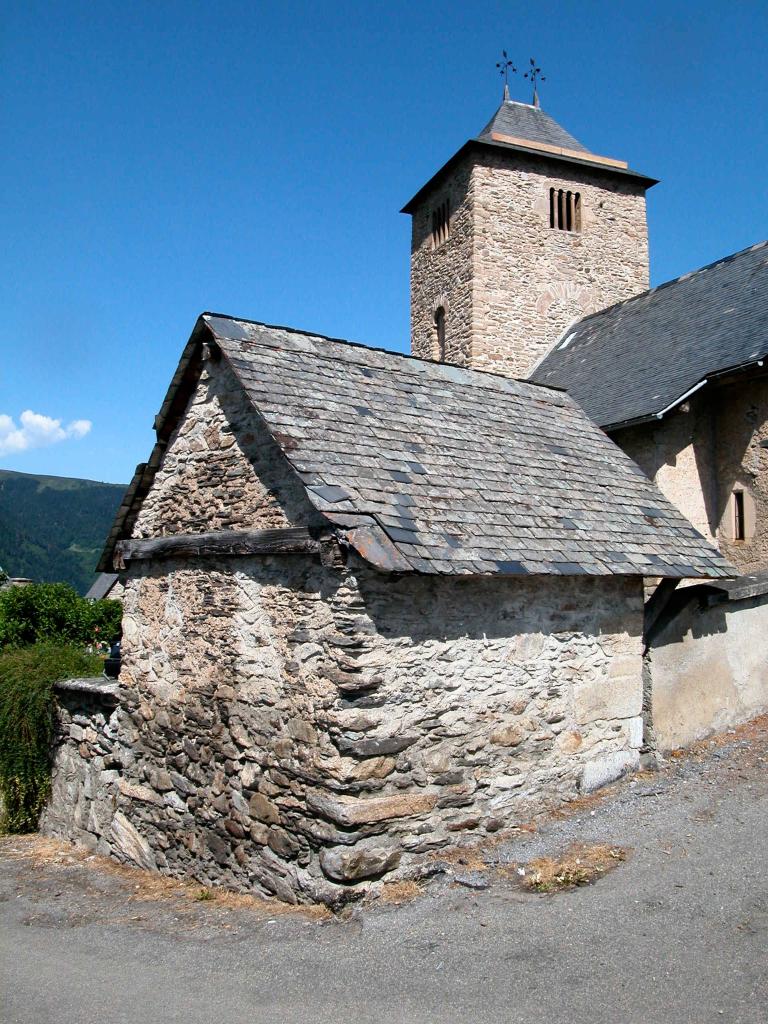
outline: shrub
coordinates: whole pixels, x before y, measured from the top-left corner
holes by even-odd
[[[16,833],[34,830],[50,791],[52,745],[56,721],[56,706],[52,683],[65,678],[100,675],[103,663],[101,659],[73,646],[40,643],[28,648],[8,649],[0,653],[0,792],[4,806],[2,829]]]
[[[100,641],[110,642],[119,632],[122,613],[120,602],[108,600],[89,602],[68,585],[61,583],[39,583],[5,588],[0,592],[0,649],[50,642],[85,646]]]

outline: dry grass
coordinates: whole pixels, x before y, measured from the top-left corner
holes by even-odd
[[[515,865],[504,870],[506,874],[513,875],[524,889],[539,893],[550,893],[568,890],[594,883],[627,859],[628,851],[620,847],[602,844],[590,845],[577,843],[572,845],[557,858],[545,857],[537,858],[524,865]]]
[[[206,888],[195,882],[185,882],[119,863],[108,858],[59,840],[34,834],[0,837],[0,856],[10,859],[23,860],[33,870],[57,868],[64,870],[76,866],[86,867],[90,870],[116,878],[125,885],[131,901],[178,901],[184,903],[206,903],[213,907],[231,910],[250,910],[273,917],[280,915],[295,913],[317,920],[333,916],[326,907],[318,905],[291,905],[278,900],[230,891],[220,887]]]
[[[418,882],[411,880],[404,880],[402,881],[384,883],[379,898],[380,902],[392,905],[399,905],[410,902],[423,894],[423,888]]]

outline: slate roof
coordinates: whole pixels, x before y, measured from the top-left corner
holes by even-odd
[[[531,380],[566,388],[593,420],[605,428],[648,420],[676,407],[692,389],[716,375],[764,359],[768,354],[768,242],[764,242],[583,319],[558,342],[532,374]]]
[[[189,389],[202,342],[213,338],[304,486],[312,504],[359,550],[355,526],[373,524],[397,557],[397,568],[425,573],[604,575],[608,574],[686,577],[732,576],[736,573],[565,393],[505,377],[441,364],[258,323],[204,313],[195,329],[157,424],[165,437],[183,411],[183,386]],[[140,467],[136,494],[150,485]],[[111,544],[121,535],[117,525]]]
[[[96,578],[84,597],[88,600],[100,600],[106,598],[120,578],[114,573],[100,572]]]
[[[590,153],[588,149],[539,107],[510,100],[504,100],[490,121],[478,135],[480,139],[490,138],[492,133],[498,133],[539,143]]]

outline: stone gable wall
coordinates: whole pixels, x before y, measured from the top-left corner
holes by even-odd
[[[59,750],[48,830],[175,876],[276,894],[284,899],[340,901],[386,871],[396,878],[417,870],[425,855],[527,820],[535,810],[576,796],[637,765],[641,738],[641,582],[627,579],[455,579],[387,576],[352,559],[346,568],[333,569],[301,556],[228,560],[218,564],[164,563],[129,572],[126,582],[121,706],[110,718],[76,725]],[[78,809],[74,818],[64,810],[73,800]]]
[[[224,361],[207,363],[197,387],[177,428],[172,436],[151,488],[143,503],[133,530],[136,538],[237,528],[272,529],[314,523],[317,516],[279,448],[259,419],[243,389]]]
[[[645,194],[641,186],[618,181],[601,172],[573,166],[565,177],[556,173],[557,165],[523,155],[487,153],[467,159],[447,181],[427,197],[413,215],[411,271],[412,349],[414,356],[435,357],[433,316],[438,305],[446,305],[447,361],[524,378],[569,326],[586,315],[641,292],[650,286]],[[581,194],[581,232],[566,232],[549,227],[549,188],[577,191]],[[453,211],[451,239],[433,251],[431,240],[431,212],[448,195]]]

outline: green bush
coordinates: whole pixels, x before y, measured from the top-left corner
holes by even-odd
[[[108,600],[89,602],[68,585],[61,583],[39,583],[4,588],[0,593],[0,650],[10,647],[21,647],[43,642],[86,646],[101,641],[110,642],[119,633],[122,611],[121,603]]]
[[[50,791],[52,747],[56,721],[56,705],[52,684],[60,679],[100,675],[103,664],[102,659],[73,646],[40,643],[31,647],[5,650],[0,655],[0,793],[4,806],[2,830],[16,833],[34,830]]]

